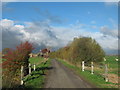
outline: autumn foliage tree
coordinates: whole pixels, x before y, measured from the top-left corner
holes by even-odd
[[[84,60],[86,65],[90,64],[91,61],[93,61],[97,63],[98,63],[104,59],[102,58],[106,55],[105,54],[101,46],[93,39],[89,37],[81,37],[79,38],[74,38],[74,39],[70,44],[63,48],[60,48],[59,50],[52,52],[50,56],[53,58],[60,58],[68,61],[72,63],[73,64],[77,64]]]
[[[89,62],[93,61],[97,63],[103,60],[103,58],[105,55],[105,54],[101,46],[93,39],[89,37],[83,37],[79,38],[75,38],[74,40],[71,44],[71,49],[70,47],[72,58],[73,59],[77,62],[80,62],[84,60],[86,64],[87,63],[91,63]]]
[[[3,73],[6,77],[9,73],[10,76],[10,74],[14,76],[14,77],[18,75],[17,74],[21,71],[20,70],[22,64],[25,68],[28,67],[29,60],[27,59],[29,59],[29,55],[32,51],[33,49],[33,45],[27,41],[23,43],[21,43],[21,44],[17,46],[15,50],[11,49],[4,55],[4,59],[6,59],[2,64],[3,71],[5,71]],[[23,71],[25,71],[24,74],[27,74],[27,70],[27,69]]]
[[[17,46],[15,50],[11,50],[13,49],[9,50],[9,51],[6,55],[5,53],[4,59],[6,59],[6,61],[4,61],[2,66],[4,67],[2,68],[9,69],[9,71],[15,72],[16,70],[20,68],[21,65],[26,66],[28,66],[29,60],[28,62],[29,56],[29,55],[33,49],[33,48],[32,44],[27,41],[24,43],[22,43],[18,46]]]

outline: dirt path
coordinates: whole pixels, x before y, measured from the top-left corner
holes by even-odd
[[[78,76],[74,74],[71,70],[67,68],[62,64],[56,60],[52,60],[52,64],[53,70],[52,68],[48,76],[47,80],[45,84],[45,88],[92,88],[88,83],[83,80]]]

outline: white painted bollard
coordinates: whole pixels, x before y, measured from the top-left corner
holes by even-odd
[[[93,62],[91,62],[91,73],[92,75],[94,71],[93,70],[94,66],[93,68]]]
[[[29,74],[31,74],[31,64],[29,62]]]
[[[82,71],[84,71],[84,61],[82,61]]]
[[[106,58],[104,58],[104,61],[106,61]]]
[[[35,64],[34,63],[34,72],[36,68]]]
[[[23,66],[21,66],[21,85],[23,85]]]
[[[105,66],[105,82],[108,82],[108,68],[106,63]]]
[[[118,61],[117,57],[115,60]]]

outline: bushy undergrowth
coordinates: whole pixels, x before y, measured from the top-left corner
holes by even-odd
[[[96,62],[100,62],[102,61],[104,56],[105,56],[105,54],[103,50],[99,44],[93,39],[88,37],[79,37],[81,38],[76,38],[69,44],[65,47],[64,48],[60,48],[60,49],[51,53],[50,56],[52,58],[60,58],[68,61],[74,64],[82,63],[81,62],[81,61],[85,61],[85,64],[88,64],[92,61],[98,63]]]
[[[7,51],[7,54],[6,52],[3,59],[5,59],[5,62],[4,60],[2,64],[3,74],[3,78],[2,76],[3,80],[2,79],[3,83],[3,88],[9,88],[19,86],[20,82],[20,69],[22,64],[24,67],[28,67],[29,59],[29,55],[32,51],[33,49],[33,45],[27,41],[23,43],[22,43],[15,48],[17,49],[12,50],[14,49],[9,49],[9,51]],[[28,74],[27,73],[27,70],[24,70],[24,75]]]

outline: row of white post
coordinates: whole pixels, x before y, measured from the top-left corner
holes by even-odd
[[[82,61],[82,71],[86,70],[85,69],[84,61]],[[93,62],[91,62],[91,73],[92,75],[94,71],[93,70]]]
[[[108,82],[108,68],[106,63],[105,66],[105,82]],[[91,63],[91,74],[95,73],[94,72],[94,66],[92,61]],[[85,68],[84,61],[82,61],[82,71],[85,71]]]
[[[24,75],[23,70],[24,72],[24,68],[25,67],[21,66],[21,85],[23,85],[24,84],[23,79]],[[28,67],[29,69],[29,75],[30,75],[32,71],[31,68],[32,64],[31,66],[30,62],[28,66],[30,67]],[[36,65],[34,63],[33,68],[34,72],[36,69]]]

